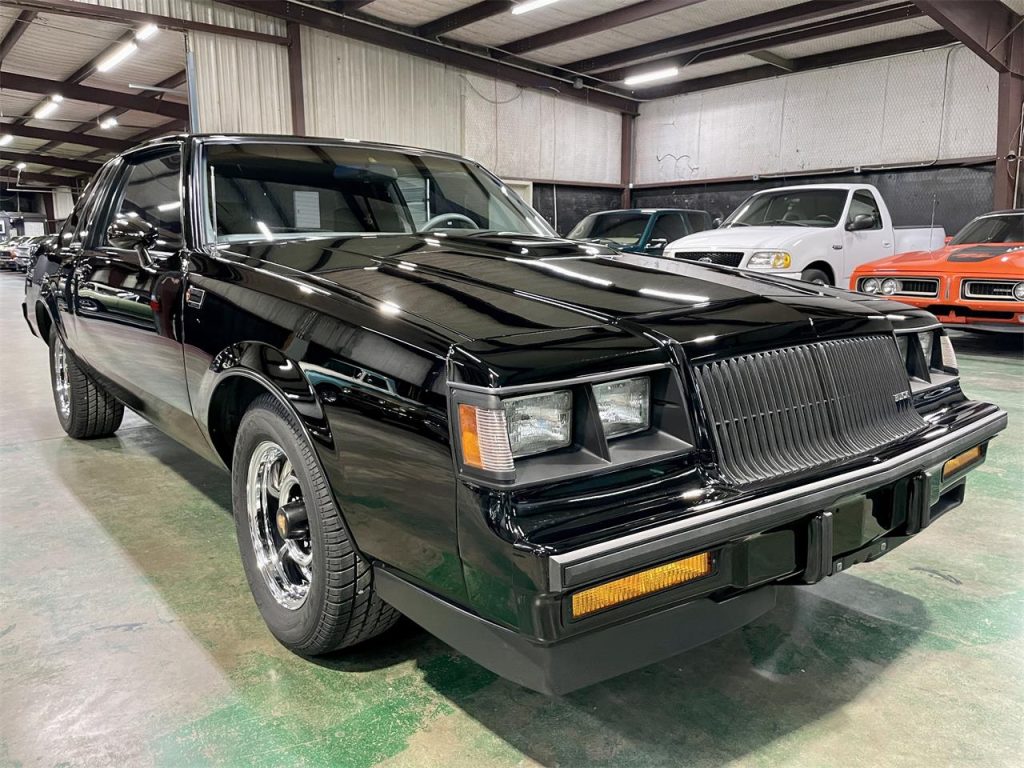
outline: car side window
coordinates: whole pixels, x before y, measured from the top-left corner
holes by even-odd
[[[681,238],[688,234],[687,228],[681,216],[675,213],[663,213],[658,216],[652,230],[651,239],[665,239],[668,243]]]
[[[870,229],[882,229],[882,221],[879,208],[873,195],[868,190],[859,190],[854,193],[850,206],[848,218],[848,222],[852,222],[857,215],[866,214],[873,218],[874,224]]]
[[[116,217],[139,218],[156,229],[155,253],[172,253],[182,247],[182,233],[180,187],[181,155],[177,148],[146,155],[135,162],[130,162],[122,182],[122,189],[118,202],[113,208],[109,223]],[[108,245],[105,226],[101,238],[103,245]]]
[[[711,228],[711,218],[707,213],[699,211],[689,211],[682,214],[687,223],[690,234],[707,230]]]

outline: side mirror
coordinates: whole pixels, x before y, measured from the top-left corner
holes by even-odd
[[[875,225],[875,216],[868,214],[858,214],[846,224],[846,229],[849,231],[855,231],[869,229],[873,228]]]
[[[131,217],[118,215],[108,227],[106,233],[108,241],[114,248],[146,250],[156,243],[158,233],[157,228],[138,217]]]
[[[716,229],[720,227],[723,221],[721,217],[717,217],[712,220],[711,225],[712,229]]]
[[[652,251],[662,251],[669,241],[665,238],[654,238],[649,241],[645,247],[645,250]]]

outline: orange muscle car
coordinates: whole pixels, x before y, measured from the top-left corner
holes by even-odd
[[[909,252],[864,264],[853,272],[850,288],[864,293],[897,298],[902,302],[927,309],[945,325],[970,330],[998,331],[1024,333],[1024,208],[985,214],[972,220],[943,248],[928,252]]]

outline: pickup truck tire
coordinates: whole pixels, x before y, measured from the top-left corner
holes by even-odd
[[[55,330],[51,329],[49,348],[51,383],[58,419],[63,429],[70,437],[78,439],[90,439],[107,437],[115,433],[122,421],[124,412],[123,405],[94,381],[80,366]]]
[[[271,394],[256,397],[241,420],[234,447],[232,466],[233,513],[242,562],[254,599],[271,633],[286,647],[300,655],[315,656],[360,643],[385,631],[398,620],[399,614],[375,594],[370,564],[356,551],[314,451],[295,415]],[[277,510],[283,503],[287,508],[304,507],[306,522],[302,538],[287,540],[281,534]]]
[[[831,281],[826,273],[817,269],[810,268],[804,270],[801,274],[801,278],[803,281],[825,286],[831,286]]]

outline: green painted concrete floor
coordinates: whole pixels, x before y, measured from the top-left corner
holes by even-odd
[[[994,444],[988,463],[971,477],[966,504],[890,555],[810,588],[784,590],[779,607],[752,625],[673,660],[556,700],[498,679],[413,626],[405,625],[368,648],[313,662],[289,654],[266,632],[245,584],[230,518],[228,477],[132,416],[115,438],[79,444],[63,436],[53,411],[44,345],[29,335],[20,314],[21,278],[0,273],[0,424],[0,765],[9,766],[537,766],[1019,766],[1024,748],[1024,440],[1024,375],[1020,337],[1012,340],[957,336],[965,386],[970,395],[998,402],[1011,413],[1011,428]]]

